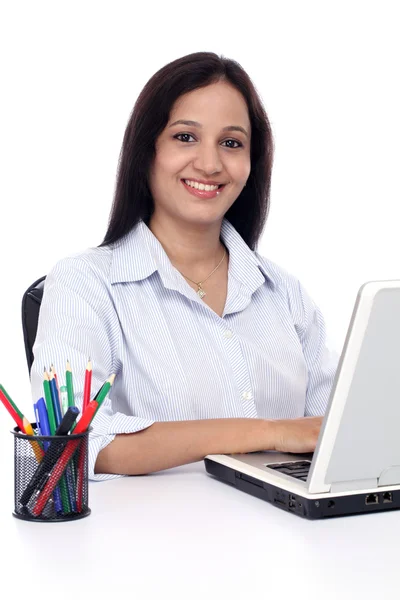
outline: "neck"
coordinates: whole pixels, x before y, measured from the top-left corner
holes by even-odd
[[[176,220],[165,217],[161,219],[154,213],[149,222],[149,228],[161,244],[173,265],[181,272],[191,278],[200,280],[203,275],[208,275],[221,259],[224,252],[224,247],[220,240],[221,221],[211,224],[204,225],[181,223]]]

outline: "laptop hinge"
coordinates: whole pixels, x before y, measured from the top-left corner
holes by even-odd
[[[378,486],[380,487],[387,486],[396,485],[400,484],[400,466],[392,466],[384,469],[378,479]]]
[[[378,482],[377,478],[371,478],[365,479],[346,481],[338,482],[332,482],[331,485],[330,493],[343,492],[358,490],[367,489],[374,489],[378,487]]]

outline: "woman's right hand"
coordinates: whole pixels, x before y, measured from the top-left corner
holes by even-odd
[[[314,452],[317,442],[323,418],[319,416],[317,417],[305,417],[292,419],[276,420],[269,421],[273,426],[273,450],[281,452],[296,453],[305,453]]]

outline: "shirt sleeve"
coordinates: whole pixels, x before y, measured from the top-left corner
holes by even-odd
[[[116,357],[121,332],[113,301],[107,282],[89,262],[81,258],[67,258],[57,263],[46,278],[39,316],[37,335],[33,349],[34,359],[31,371],[31,389],[34,402],[43,395],[43,372],[53,364],[57,373],[59,385],[65,385],[65,368],[67,359],[71,365],[76,406],[82,411],[83,391],[86,365],[90,356],[93,365],[91,390],[91,399],[111,374],[116,373],[116,379],[108,395],[91,424],[92,430],[89,436],[89,478],[93,480],[110,479],[121,475],[95,474],[94,469],[98,453],[114,439],[116,434],[137,432],[151,426],[155,421],[117,412],[115,406],[125,405],[115,396],[119,387],[116,382],[123,366]]]
[[[305,416],[321,416],[325,414],[337,368],[339,357],[337,351],[327,346],[326,325],[321,311],[298,280],[292,285],[289,290],[289,300],[294,318],[295,328],[301,343],[308,372],[308,381],[305,405]]]

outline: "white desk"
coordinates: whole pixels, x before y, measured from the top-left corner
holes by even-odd
[[[134,477],[90,484],[89,501],[92,513],[89,517],[70,523],[47,524],[24,522],[13,517],[13,437],[3,429],[0,436],[1,460],[6,473],[2,479],[0,501],[0,528],[2,555],[0,563],[0,597],[5,600],[24,590],[54,600],[108,598],[124,598],[219,599],[266,599],[383,600],[399,598],[400,511],[341,518],[312,522],[296,517],[214,479],[205,472],[203,463],[197,463],[150,476]],[[48,597],[41,590],[40,581],[47,581]],[[72,577],[69,587],[61,587],[68,579],[68,571]]]

